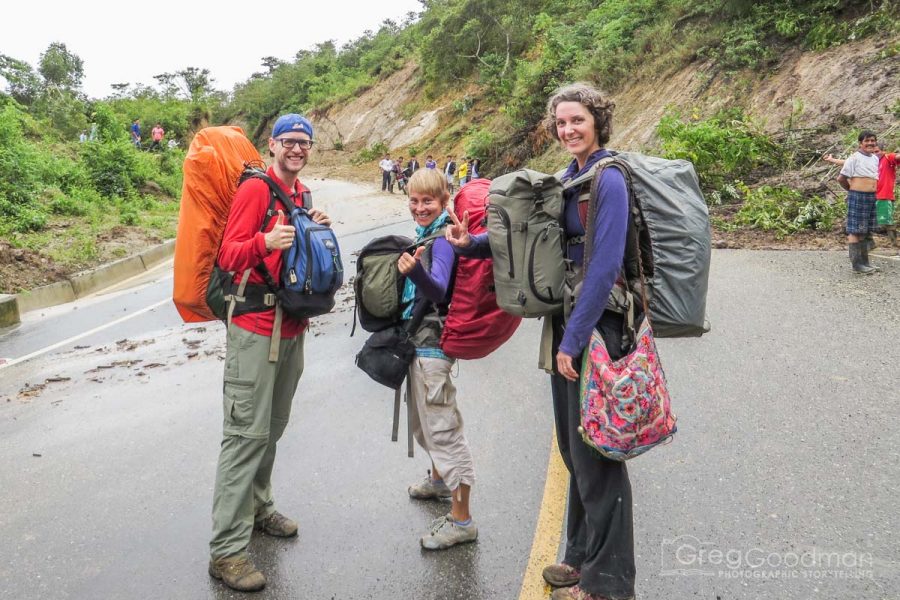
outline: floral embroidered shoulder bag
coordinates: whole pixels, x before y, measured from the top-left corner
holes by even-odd
[[[580,382],[580,432],[585,443],[610,460],[624,461],[639,455],[656,446],[669,442],[677,430],[676,418],[671,409],[670,398],[649,318],[646,284],[640,250],[637,252],[643,310],[643,319],[635,335],[635,342],[629,353],[618,360],[612,360],[603,339],[595,328],[591,339],[583,354]],[[590,197],[587,224],[591,227],[596,216],[596,192],[600,173],[593,181]],[[592,235],[589,231],[585,241],[585,257],[584,272],[587,273],[587,262],[591,255]],[[633,306],[634,296],[628,291],[628,325],[632,330],[634,323]]]

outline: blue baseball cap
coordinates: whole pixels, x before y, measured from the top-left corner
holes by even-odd
[[[311,123],[304,116],[297,114],[292,113],[283,115],[277,119],[273,127],[272,134],[272,138],[276,138],[284,133],[295,132],[302,132],[308,134],[311,140],[313,137],[313,129]]]

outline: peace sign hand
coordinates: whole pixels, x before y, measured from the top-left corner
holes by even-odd
[[[468,231],[469,223],[469,215],[468,211],[464,211],[462,221],[459,220],[454,211],[450,211],[449,214],[453,224],[445,229],[445,238],[451,245],[462,248],[468,247],[471,243],[471,238]]]

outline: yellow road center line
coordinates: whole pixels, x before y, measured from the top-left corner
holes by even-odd
[[[544,492],[528,564],[525,571],[518,600],[546,600],[550,593],[550,589],[543,579],[541,572],[545,566],[556,562],[562,531],[562,524],[567,496],[568,474],[559,452],[557,439],[554,431],[552,438]]]

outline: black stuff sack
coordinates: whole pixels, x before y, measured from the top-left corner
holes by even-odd
[[[398,390],[407,376],[409,368],[416,354],[415,346],[410,339],[408,331],[402,327],[397,325],[372,333],[356,356],[356,365],[377,382],[390,388]]]

